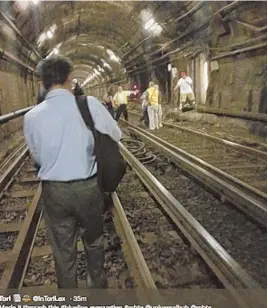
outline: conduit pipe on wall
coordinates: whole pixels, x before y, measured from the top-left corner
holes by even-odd
[[[186,13],[184,15],[180,16],[172,22],[176,22],[177,23],[181,21],[188,16],[193,14],[199,10],[205,3],[206,2],[199,2],[198,4],[191,9]],[[141,56],[143,55],[137,55],[137,56],[125,62],[124,64],[127,64]],[[146,40],[149,38],[146,38],[146,39],[139,42],[136,46],[141,44]],[[131,50],[127,52],[126,55],[130,55],[128,54],[133,50]],[[165,23],[165,20],[164,21]]]
[[[0,116],[0,124],[3,124],[9,121],[20,117],[24,115],[25,114],[35,106],[32,106],[19,110],[16,111],[2,116]]]
[[[32,73],[34,72],[34,69],[23,62],[17,58],[13,55],[6,51],[4,51],[1,47],[0,50],[0,55],[3,59],[4,58],[9,61],[13,62],[18,65],[23,67],[24,68],[25,68]]]
[[[227,21],[230,21],[240,24],[246,28],[247,28],[254,31],[258,32],[262,32],[267,30],[267,26],[259,27],[243,22],[233,19],[229,18],[224,19]]]
[[[225,6],[211,15],[205,22],[196,28],[187,31],[181,35],[168,42],[163,46],[157,50],[147,55],[148,56],[152,56],[157,54],[161,51],[165,49],[175,42],[179,40],[181,40],[193,33],[197,31],[199,31],[209,24],[212,18],[216,17],[216,16],[224,11],[228,11],[227,12],[235,8],[236,6],[241,5],[241,1],[239,0],[237,0],[232,3]],[[124,63],[127,64],[128,62]]]
[[[3,12],[0,12],[0,17],[1,15],[3,19],[15,32],[26,44],[28,47],[29,48],[37,55],[39,59],[42,59],[41,55],[35,50],[35,49],[25,38],[16,26]]]
[[[186,13],[184,15],[180,16],[176,19],[175,20],[174,22],[178,22],[177,23],[181,21],[186,17],[192,14],[193,14],[201,8],[205,3],[205,2],[200,1],[200,3],[199,1],[197,5],[196,5]]]
[[[149,61],[145,64],[130,71],[127,72],[130,73],[131,73],[136,71],[140,69],[141,69],[149,64],[152,64],[162,60],[171,55],[175,53],[180,52],[185,49],[191,46],[192,44],[192,42],[190,42],[183,47],[178,48],[168,53],[157,59],[150,61]],[[126,68],[126,69],[130,67],[129,66],[127,67]]]
[[[246,52],[263,48],[267,46],[267,42],[265,43],[264,43],[249,47],[241,49],[226,53],[223,53],[217,56],[211,58],[211,62],[212,61],[220,59],[227,57],[233,56],[238,54]]]
[[[122,59],[126,58],[130,53],[134,51],[141,45],[151,37],[150,35],[144,39],[136,44],[136,45],[131,48],[128,52],[123,55]]]
[[[258,37],[252,39],[239,43],[231,45],[224,46],[220,47],[216,48],[218,47],[211,48],[213,47],[209,47],[209,50],[216,50],[214,51],[219,50],[226,50],[235,48],[241,46],[246,45],[250,43],[257,42],[262,40],[267,39],[267,35],[265,34],[263,35],[262,35]]]

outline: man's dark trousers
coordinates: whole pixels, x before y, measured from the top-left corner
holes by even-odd
[[[118,108],[116,114],[116,121],[118,121],[121,115],[121,113],[123,113],[125,120],[128,121],[128,116],[127,105],[125,104],[121,104]]]
[[[45,220],[48,230],[48,235],[52,248],[54,258],[57,281],[59,288],[77,288],[77,242],[79,229],[82,229],[82,238],[87,258],[87,271],[93,283],[92,288],[101,288],[105,287],[107,282],[104,271],[103,223],[103,196],[98,187],[97,182],[97,177],[92,179],[69,182],[42,182],[42,186],[41,203],[43,207]]]

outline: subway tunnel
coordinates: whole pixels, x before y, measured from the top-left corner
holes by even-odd
[[[26,1],[0,1],[0,171],[0,208],[9,204],[6,198],[30,198],[31,194],[23,185],[10,192],[5,187],[10,179],[5,179],[9,164],[6,160],[24,139],[22,129],[24,115],[37,104],[40,85],[37,74],[37,63],[53,56],[61,55],[69,58],[73,65],[72,78],[77,80],[86,95],[96,97],[102,104],[104,95],[109,91],[113,97],[120,86],[126,91],[133,91],[128,99],[129,123],[126,129],[124,120],[118,122],[123,132],[123,154],[128,149],[162,183],[182,203],[177,203],[166,192],[165,197],[158,195],[164,188],[154,187],[154,197],[146,199],[152,184],[145,182],[136,187],[137,176],[133,174],[135,168],[141,168],[137,172],[143,181],[146,175],[138,163],[130,163],[130,153],[124,156],[131,169],[117,195],[134,206],[145,207],[157,201],[161,204],[167,202],[178,208],[185,202],[187,210],[200,202],[211,218],[218,210],[211,209],[209,203],[221,205],[227,214],[219,214],[216,220],[202,220],[200,213],[196,214],[201,224],[214,236],[213,224],[221,226],[222,221],[229,221],[227,233],[236,235],[225,243],[222,239],[225,231],[215,237],[224,247],[216,246],[219,254],[225,249],[233,256],[237,256],[240,265],[254,278],[244,283],[251,288],[256,281],[264,288],[266,281],[260,269],[266,262],[264,250],[267,232],[262,229],[266,211],[263,204],[267,197],[266,167],[267,101],[267,3],[263,1],[51,1],[31,0]],[[188,266],[189,255],[181,264],[174,265],[175,255],[161,257],[170,242],[177,250],[177,235],[169,227],[156,231],[146,225],[167,226],[166,220],[158,218],[158,209],[152,206],[152,221],[147,216],[137,231],[137,218],[143,210],[134,213],[127,207],[125,218],[133,220],[138,236],[134,246],[152,244],[161,231],[171,230],[168,236],[158,244],[160,258],[167,260],[163,268],[156,262],[148,267],[153,271],[159,267],[159,272],[146,280],[152,282],[152,288],[174,288],[201,285],[205,288],[222,287],[222,282],[232,278],[226,276],[220,283],[208,280],[207,267],[199,269],[199,261]],[[163,127],[147,136],[148,130],[138,119],[142,115],[141,96],[148,88],[150,80],[159,86],[163,116]],[[38,286],[55,283],[53,263],[49,247],[45,256],[41,249],[41,245],[47,245],[42,232],[33,239],[42,243],[32,252],[35,258],[42,256],[46,265],[28,265],[28,273],[24,278],[24,286]],[[181,77],[183,71],[191,78],[195,102],[194,108],[179,110],[182,92],[174,89]],[[107,253],[115,254],[105,264],[107,273],[114,278],[112,270],[124,271],[123,256],[117,252],[119,238],[114,234]],[[0,287],[16,288],[17,264],[11,272],[0,265]],[[241,212],[253,217],[258,223],[246,225],[239,211],[237,222],[228,206],[236,202]],[[232,248],[234,244],[245,252],[250,245],[260,252],[258,261],[251,262],[255,255],[253,251],[242,257]],[[136,284],[131,274],[111,288],[135,288]],[[218,199],[213,198],[196,185],[195,180],[203,187],[211,186]],[[38,181],[26,174],[21,181],[36,186]],[[186,179],[176,168],[190,174],[191,180]],[[145,257],[146,262],[157,257],[149,252]],[[0,248],[0,264],[7,260],[8,253],[2,256]],[[26,163],[27,172],[36,168],[30,163]],[[109,229],[105,234],[110,236],[119,230]],[[184,191],[176,192],[176,180]],[[241,232],[249,238],[249,242],[244,238],[239,242]],[[183,273],[181,283],[174,278]],[[236,299],[242,300],[241,294],[234,292]],[[242,222],[242,231],[234,228]],[[259,237],[259,243],[254,243],[253,236]],[[80,276],[85,280],[85,273],[80,269]],[[258,210],[251,210],[254,204],[258,206]],[[117,205],[117,197],[113,196],[113,202]],[[191,161],[188,168],[184,159]],[[139,234],[146,229],[144,238]],[[229,146],[231,150],[223,150],[224,146]],[[234,150],[243,154],[230,154]],[[164,267],[172,263],[172,269]],[[189,138],[181,135],[194,134]],[[115,217],[122,209],[118,207]],[[17,172],[11,179],[19,177]],[[169,284],[167,276],[174,282]],[[242,277],[239,286],[244,285]],[[149,268],[145,267],[144,276]],[[193,190],[198,195],[192,196]],[[28,229],[34,228],[30,223]],[[108,217],[108,223],[113,219]]]

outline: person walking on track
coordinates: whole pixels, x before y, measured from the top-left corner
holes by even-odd
[[[159,90],[154,87],[154,83],[152,82],[149,83],[149,88],[147,89],[148,95],[148,107],[149,125],[149,129],[152,130],[159,129],[158,114],[158,102]]]
[[[72,91],[72,76],[73,65],[67,58],[60,56],[53,56],[43,61],[41,72],[41,77],[44,87],[48,92],[44,101],[29,111],[24,117],[24,134],[30,152],[34,160],[40,167],[38,176],[41,180],[42,190],[40,200],[54,258],[58,288],[77,288],[77,245],[78,235],[81,234],[86,255],[87,263],[88,285],[92,288],[107,288],[107,281],[104,270],[103,217],[103,194],[98,184],[98,167],[94,150],[95,144],[94,134],[87,127],[84,122]],[[96,131],[109,136],[117,143],[121,137],[121,131],[104,106],[94,97],[88,96],[85,100],[93,120]]]
[[[124,91],[122,87],[120,86],[119,85],[118,90],[114,96],[114,105],[117,109],[116,114],[116,118],[114,119],[118,122],[122,113],[123,113],[125,120],[128,121],[128,115],[127,106],[128,102],[127,97],[131,95],[135,91]]]

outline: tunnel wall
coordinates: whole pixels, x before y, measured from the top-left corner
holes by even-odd
[[[0,111],[1,115],[7,114],[14,111],[33,105],[35,102],[36,96],[33,78],[33,76],[25,71],[24,69],[3,59],[0,59]],[[20,118],[4,124],[0,126],[0,140],[2,140],[22,127],[22,123],[23,119]]]
[[[179,75],[181,71],[187,71],[189,76],[193,79],[195,96],[198,104],[209,111],[211,109],[218,109],[223,112],[244,112],[252,114],[267,113],[266,80],[267,68],[267,51],[265,46],[251,51],[242,51],[232,56],[232,52],[265,43],[264,39],[258,39],[266,33],[262,30],[266,16],[266,2],[256,2],[252,1],[243,3],[231,10],[224,11],[213,19],[202,30],[194,32],[188,37],[179,41],[180,45],[174,47],[183,47],[186,41],[191,42],[191,47],[187,48],[182,52],[174,53],[171,57],[172,66],[177,68]],[[215,12],[228,5],[228,2],[212,2],[209,10],[206,5],[188,18],[192,23],[189,28],[197,28]],[[204,79],[205,73],[205,62],[207,62],[208,76],[208,88]],[[179,99],[178,95],[173,95],[172,103],[176,106]],[[227,56],[214,60],[214,58],[227,52]],[[173,83],[173,87],[178,80],[174,79]],[[256,41],[246,43],[253,39]],[[201,52],[194,52],[199,49]]]

